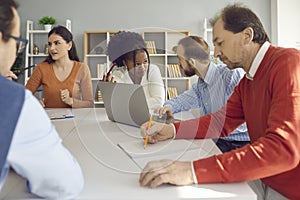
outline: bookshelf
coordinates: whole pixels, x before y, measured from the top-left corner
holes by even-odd
[[[219,60],[221,59],[214,57],[214,46],[212,41],[213,41],[212,29],[208,24],[208,19],[206,18],[204,18],[203,23],[203,28],[204,32],[203,33],[203,37],[208,44],[210,48],[210,60],[215,63],[217,64],[222,62]]]
[[[172,49],[177,44],[180,39],[189,35],[189,31],[181,30],[182,31],[159,30],[148,30],[139,32],[145,40],[147,49],[149,53],[151,63],[157,65],[160,69],[165,88],[165,95],[167,99],[181,93],[190,88],[190,77],[185,77],[183,72],[179,66],[177,56]],[[93,90],[95,94],[95,104],[103,104],[101,97],[101,93],[97,87],[97,82],[102,79],[103,74],[109,69],[111,64],[107,55],[106,54],[106,48],[111,36],[112,36],[119,31],[105,30],[107,31],[84,31],[84,61],[90,68],[92,79]]]
[[[214,50],[214,47],[212,41],[213,41],[212,34],[212,29],[208,24],[208,19],[206,18],[204,18],[203,24],[203,28],[204,32],[203,33],[203,37],[208,44],[210,48],[210,55],[212,56],[214,53],[213,48]]]
[[[174,97],[181,93],[190,88],[190,77],[185,77],[184,73],[178,64],[178,60],[176,55],[173,50],[174,46],[176,46],[179,40],[189,35],[191,32],[184,30],[160,30],[158,31],[146,31],[142,32],[142,35],[147,44],[150,43],[152,44],[148,50],[149,51],[151,63],[157,65],[160,69],[162,76],[165,88],[165,94],[166,100]],[[151,49],[154,48],[154,51]]]
[[[91,77],[94,94],[94,103],[97,104],[103,104],[101,92],[97,86],[98,81],[102,79],[102,78],[105,72],[106,73],[110,66],[110,63],[109,58],[106,54],[106,48],[108,43],[111,36],[118,32],[119,31],[112,31],[106,30],[108,31],[85,31],[84,34],[84,62],[89,66],[91,74]]]
[[[48,43],[48,35],[49,31],[42,29],[36,29],[35,27],[35,23],[31,20],[27,20],[26,25],[26,37],[29,41],[29,43],[26,48],[25,53],[25,67],[28,67],[41,62],[48,56],[48,52],[46,50],[45,52],[45,47]],[[24,71],[24,84],[26,84],[34,69],[35,68],[31,68],[29,69]],[[65,22],[65,26],[71,31],[71,20],[67,19]],[[38,52],[37,50],[35,47],[38,47]]]

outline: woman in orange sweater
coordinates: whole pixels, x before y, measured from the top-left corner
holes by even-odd
[[[33,94],[41,86],[43,87],[44,97],[40,101],[43,106],[47,108],[66,108],[71,107],[75,108],[84,107],[93,107],[93,98],[91,77],[89,67],[85,64],[80,62],[77,53],[75,44],[71,33],[65,26],[56,26],[49,32],[48,37],[49,54],[45,61],[38,64],[26,85],[26,88],[30,90]]]

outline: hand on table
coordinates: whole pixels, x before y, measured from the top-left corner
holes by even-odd
[[[189,185],[194,184],[193,176],[192,172],[191,163],[189,162],[184,162],[168,160],[161,160],[159,161],[152,161],[148,163],[141,173],[140,176],[139,182],[141,186],[149,186],[150,188],[154,188],[158,186],[163,184],[184,185]]]
[[[148,142],[153,144],[158,142],[159,141],[167,140],[168,139],[173,138],[175,134],[174,131],[175,131],[173,125],[171,124],[166,124],[153,121],[150,128],[148,128],[148,122],[143,123],[140,128],[141,130],[141,135],[145,138],[147,134],[149,136],[148,141]]]

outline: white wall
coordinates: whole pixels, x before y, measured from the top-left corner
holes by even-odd
[[[294,47],[300,49],[300,1],[298,0],[272,0],[271,3],[271,7],[272,7],[271,11],[272,19],[271,17],[272,27],[272,38],[273,44],[275,44],[279,46],[290,47]]]
[[[109,30],[132,29],[147,27],[158,27],[166,29],[181,30],[188,30],[193,34],[203,35],[203,20],[205,17],[210,18],[214,16],[218,11],[229,3],[238,2],[235,0],[82,0],[84,1],[76,0],[16,0],[20,3],[19,12],[21,17],[22,29],[22,35],[25,36],[26,20],[29,19],[36,22],[36,27],[39,28],[37,22],[40,17],[47,15],[51,15],[55,17],[59,23],[63,24],[67,18],[72,20],[72,30],[80,58],[83,59],[83,35],[84,31],[99,30]],[[267,32],[270,33],[270,25],[271,21],[270,16],[270,0],[239,0],[255,12],[261,19]]]

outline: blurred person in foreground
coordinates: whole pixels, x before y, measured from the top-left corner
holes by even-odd
[[[0,113],[0,138],[0,190],[3,185],[11,167],[18,174],[27,180],[27,185],[29,192],[47,199],[72,199],[78,196],[83,188],[84,181],[81,169],[77,161],[63,145],[59,136],[45,111],[31,92],[20,85],[0,75]],[[10,69],[16,57],[17,47],[21,48],[25,48],[27,40],[20,37],[20,19],[17,10],[18,5],[12,0],[0,0],[0,74],[9,74]]]

